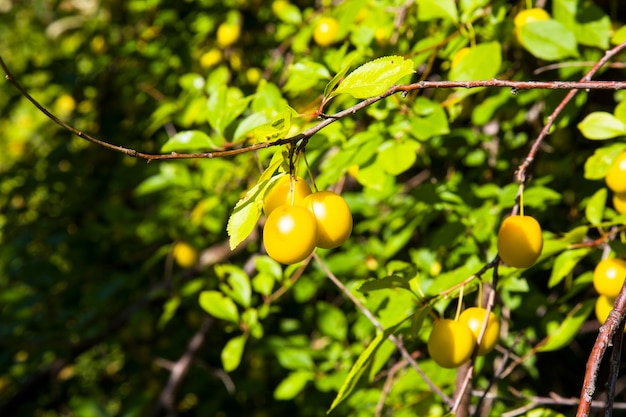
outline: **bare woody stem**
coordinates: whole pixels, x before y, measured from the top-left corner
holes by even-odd
[[[626,82],[616,81],[590,81],[591,76],[606,62],[626,46],[626,42],[607,52],[604,56],[580,82],[549,81],[545,82],[533,81],[512,81],[495,79],[489,80],[467,81],[422,81],[411,84],[393,86],[381,95],[363,100],[353,106],[325,118],[315,125],[294,136],[280,139],[270,142],[262,142],[239,148],[211,152],[193,153],[182,153],[174,152],[163,154],[156,154],[146,153],[122,146],[113,144],[94,137],[73,127],[61,120],[42,105],[22,86],[9,70],[0,55],[0,65],[6,74],[5,78],[26,98],[51,120],[78,137],[111,150],[150,161],[159,160],[228,157],[261,149],[288,144],[294,144],[304,139],[308,139],[325,127],[337,120],[352,115],[374,103],[399,92],[405,92],[423,89],[442,88],[473,88],[486,87],[509,88],[513,91],[533,89],[561,89],[572,90],[550,117],[549,122],[535,142],[527,158],[518,171],[518,177],[523,175],[533,159],[541,142],[546,135],[554,119],[553,115],[558,114],[576,92],[581,89],[594,89],[617,90],[626,89]]]
[[[601,327],[593,347],[587,363],[581,395],[576,417],[588,417],[590,413],[592,405],[593,395],[596,389],[597,378],[601,362],[610,343],[616,335],[620,338],[624,327],[624,316],[626,313],[626,281],[615,301],[614,307],[603,326]],[[609,393],[614,392],[613,388],[609,387]]]

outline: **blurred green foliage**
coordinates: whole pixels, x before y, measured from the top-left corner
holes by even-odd
[[[144,162],[83,141],[51,122],[6,81],[0,88],[0,410],[0,415],[41,416],[247,415],[257,417],[276,415],[318,416],[325,414],[344,385],[345,396],[330,415],[444,415],[447,407],[374,326],[334,285],[318,263],[283,267],[264,254],[258,226],[233,253],[228,248],[227,222],[238,200],[281,165],[283,148],[277,147],[226,158]],[[623,41],[623,5],[617,1],[554,0],[550,19],[527,27],[516,40],[513,19],[527,1],[348,0],[339,2],[273,1],[34,1],[0,1],[0,54],[16,77],[39,102],[70,125],[117,145],[148,153],[221,150],[295,134],[316,124],[325,88],[334,76],[383,56],[398,55],[410,60],[417,72],[394,82],[449,79],[579,80],[608,47]],[[513,175],[548,117],[565,95],[561,90],[512,91],[482,88],[421,90],[388,98],[327,126],[311,138],[305,153],[317,187],[341,190],[355,217],[353,237],[338,250],[317,250],[324,263],[378,320],[401,339],[427,376],[449,396],[455,391],[455,371],[439,369],[427,356],[425,342],[434,316],[454,316],[457,291],[441,296],[494,258],[498,223],[513,207],[518,186]],[[504,325],[500,348],[475,363],[474,390],[492,389],[486,415],[499,415],[554,392],[564,397],[577,397],[597,323],[589,314],[593,291],[590,272],[602,255],[602,247],[571,248],[625,222],[612,208],[602,178],[618,153],[625,149],[623,92],[583,91],[566,107],[532,165],[524,197],[526,212],[537,218],[545,229],[545,253],[537,265],[525,271],[501,267],[496,310]],[[176,390],[173,406],[158,405],[174,363],[184,356],[191,339],[200,333],[206,338]],[[323,49],[311,40],[315,24],[324,15],[340,22],[335,42]],[[201,256],[193,268],[180,267],[172,252],[176,241],[189,243]],[[242,35],[230,46],[218,46],[216,32],[223,22],[240,27]],[[320,110],[329,115],[358,103],[350,94],[338,94]],[[465,306],[479,303],[476,279],[465,286]],[[503,378],[493,378],[505,358],[522,361]],[[608,68],[600,72],[601,79],[623,80],[623,67]],[[608,243],[617,257],[626,254],[622,233]],[[572,409],[556,405],[527,415],[559,415]],[[532,352],[546,336],[556,351]],[[308,178],[304,162],[298,172]],[[466,47],[470,52],[452,61]]]

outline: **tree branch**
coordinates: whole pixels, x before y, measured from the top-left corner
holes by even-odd
[[[163,389],[160,395],[157,403],[150,416],[159,416],[162,410],[166,410],[170,413],[175,413],[176,409],[175,404],[175,397],[177,391],[188,372],[190,366],[196,356],[204,343],[207,335],[214,322],[213,317],[207,317],[203,322],[197,331],[190,340],[184,354],[172,365],[170,376],[167,383]]]
[[[596,383],[600,366],[605,352],[609,344],[618,331],[623,332],[624,325],[623,320],[626,309],[626,281],[615,301],[615,304],[606,321],[601,327],[593,347],[586,366],[586,370],[579,405],[576,416],[579,417],[588,417],[592,406],[593,395],[596,389]],[[609,386],[609,393],[614,392]]]
[[[5,78],[26,98],[38,109],[51,120],[74,135],[105,148],[131,156],[144,159],[148,161],[161,160],[226,157],[271,147],[292,144],[311,137],[323,128],[337,120],[352,115],[374,103],[399,92],[405,92],[423,89],[440,88],[470,88],[488,87],[511,88],[514,93],[519,90],[538,89],[561,89],[572,90],[555,111],[557,115],[578,89],[594,89],[617,90],[626,89],[626,82],[616,81],[590,81],[590,77],[606,62],[626,46],[626,42],[608,52],[580,82],[554,81],[514,81],[493,79],[489,80],[465,81],[420,81],[412,84],[391,86],[385,93],[378,96],[366,99],[349,108],[332,115],[327,116],[317,124],[292,137],[283,138],[270,142],[264,142],[238,148],[211,152],[191,153],[183,153],[173,152],[165,154],[156,154],[146,153],[122,146],[113,144],[94,137],[67,124],[48,110],[33,97],[27,91],[18,81],[9,70],[0,55],[0,65],[6,74]],[[553,121],[552,115],[548,123],[537,140],[523,165],[520,172],[524,171],[532,160],[543,138],[547,133]]]

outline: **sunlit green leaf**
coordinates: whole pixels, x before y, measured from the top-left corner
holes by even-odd
[[[587,219],[592,225],[596,225],[602,222],[608,194],[607,188],[601,188],[588,200],[585,209],[585,214]]]
[[[274,391],[274,398],[278,400],[290,400],[292,399],[303,390],[307,383],[314,379],[314,373],[309,371],[296,371],[289,374],[286,378],[281,381]]]
[[[244,97],[240,90],[235,88],[228,88],[225,84],[216,89],[209,97],[207,102],[208,114],[208,121],[211,126],[220,136],[224,136],[225,130],[237,117],[243,113],[252,99],[252,96]]]
[[[201,307],[209,314],[217,318],[233,322],[238,324],[239,318],[239,312],[233,300],[223,295],[221,292],[211,290],[201,292],[199,296],[199,302]]]
[[[587,318],[593,310],[595,302],[595,299],[589,299],[577,305],[576,305],[560,324],[557,329],[547,336],[543,343],[536,349],[541,352],[553,351],[561,349],[569,345],[572,341]]]
[[[227,225],[227,230],[229,237],[229,243],[231,250],[235,248],[251,234],[262,212],[263,199],[266,190],[272,183],[271,176],[278,168],[283,161],[280,152],[278,157],[274,157],[268,168],[260,178],[257,184],[251,189],[246,194],[243,198],[239,200],[229,218]]]
[[[196,130],[191,130],[187,131],[183,131],[179,132],[170,138],[168,140],[161,148],[161,152],[166,153],[174,151],[190,151],[205,150],[207,151],[219,149],[219,146],[204,132]]]
[[[329,82],[326,86],[324,90],[324,96],[327,97],[331,95],[334,89],[337,85],[345,76],[350,68],[353,60],[349,60],[333,78]]]
[[[338,308],[331,304],[319,301],[317,304],[317,323],[320,330],[323,334],[340,341],[345,340],[347,334],[348,328],[347,320],[344,313]]]
[[[369,62],[359,67],[349,74],[338,86],[335,90],[335,94],[340,94],[344,93],[349,94],[356,98],[367,98],[377,96],[385,92],[393,85],[402,78],[408,75],[413,74],[414,70],[412,61],[399,56],[387,56]]]
[[[381,345],[395,330],[395,328],[405,321],[403,319],[397,326],[391,327],[382,332],[378,332],[375,338],[370,343],[366,349],[361,353],[352,367],[341,388],[327,412],[328,414],[343,401],[348,397],[365,371],[367,367],[371,362],[373,355]]]
[[[565,277],[571,273],[574,268],[582,258],[586,256],[591,251],[587,248],[566,250],[556,257],[547,286],[551,288],[560,283]]]
[[[396,176],[404,172],[410,168],[417,159],[417,152],[420,146],[419,143],[412,140],[404,140],[402,141],[390,140],[383,143],[379,148],[379,152],[380,164],[383,169],[390,174]]]
[[[231,372],[238,368],[242,357],[246,341],[245,335],[240,335],[234,337],[227,342],[223,349],[221,353],[221,358],[223,367],[226,372]]]
[[[603,179],[606,175],[611,165],[620,152],[626,150],[626,143],[615,143],[604,147],[596,149],[593,154],[586,160],[584,168],[584,176],[586,179],[595,180]]]
[[[592,140],[603,140],[612,138],[626,134],[626,125],[620,120],[608,112],[594,112],[587,115],[577,126],[578,128],[585,137]]]
[[[458,13],[456,3],[454,0],[417,0],[418,8],[418,19],[422,21],[426,21],[438,18],[443,18],[448,20],[453,23],[458,23]]]
[[[576,38],[573,32],[556,20],[550,19],[548,20],[536,20],[528,23],[521,27],[521,43],[530,53],[539,58],[551,61],[563,59],[569,57],[577,57],[578,55]]]
[[[172,318],[175,314],[179,306],[181,301],[181,297],[172,297],[165,303],[163,307],[163,311],[160,317],[157,326],[162,329]]]

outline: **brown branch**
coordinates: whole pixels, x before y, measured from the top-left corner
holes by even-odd
[[[575,406],[579,404],[579,398],[565,398],[551,392],[549,397],[535,397],[529,398],[529,403],[519,408],[502,413],[501,417],[514,417],[527,414],[531,410],[540,406],[552,405],[569,406]],[[591,404],[591,408],[599,409],[604,408],[604,401],[593,401]],[[626,410],[626,403],[615,403],[615,409]],[[480,396],[491,396],[491,394],[477,391],[478,392],[473,392],[473,395]]]
[[[184,354],[172,365],[170,376],[167,383],[163,389],[160,395],[157,403],[150,416],[159,416],[162,410],[167,410],[167,412],[176,415],[175,398],[178,389],[188,372],[190,366],[196,356],[203,345],[207,335],[214,322],[213,317],[207,317],[190,340]]]
[[[374,417],[381,417],[383,413],[385,401],[392,389],[396,374],[407,366],[406,360],[401,360],[393,365],[387,374],[379,399],[376,406]]]
[[[596,383],[600,366],[605,352],[609,344],[618,331],[623,332],[624,323],[622,323],[626,309],[626,281],[615,301],[615,304],[606,321],[601,327],[593,347],[587,363],[583,385],[581,392],[580,402],[576,416],[579,417],[588,417],[590,412],[594,393],[596,389]],[[608,392],[612,392],[611,387]]]
[[[391,86],[385,93],[378,96],[366,99],[349,108],[327,117],[317,124],[294,136],[280,139],[270,142],[264,142],[238,148],[211,152],[191,153],[183,153],[173,152],[165,154],[156,154],[146,153],[122,146],[116,145],[94,137],[67,124],[52,113],[31,96],[12,74],[0,55],[0,65],[6,74],[5,78],[26,98],[45,115],[54,122],[76,136],[93,143],[130,156],[144,159],[148,161],[159,160],[226,157],[271,147],[296,143],[301,140],[309,138],[332,122],[351,115],[374,103],[399,92],[405,92],[423,89],[436,88],[468,88],[489,87],[510,88],[514,91],[532,89],[563,89],[572,90],[555,111],[557,115],[575,92],[580,89],[600,89],[617,90],[626,89],[626,82],[612,81],[590,81],[589,77],[596,72],[598,68],[626,46],[625,43],[608,52],[602,60],[579,82],[551,81],[544,82],[534,81],[483,80],[473,81],[421,81],[412,84]],[[539,145],[552,123],[551,120],[535,143],[529,155],[530,160],[524,164],[524,171],[531,161]]]

